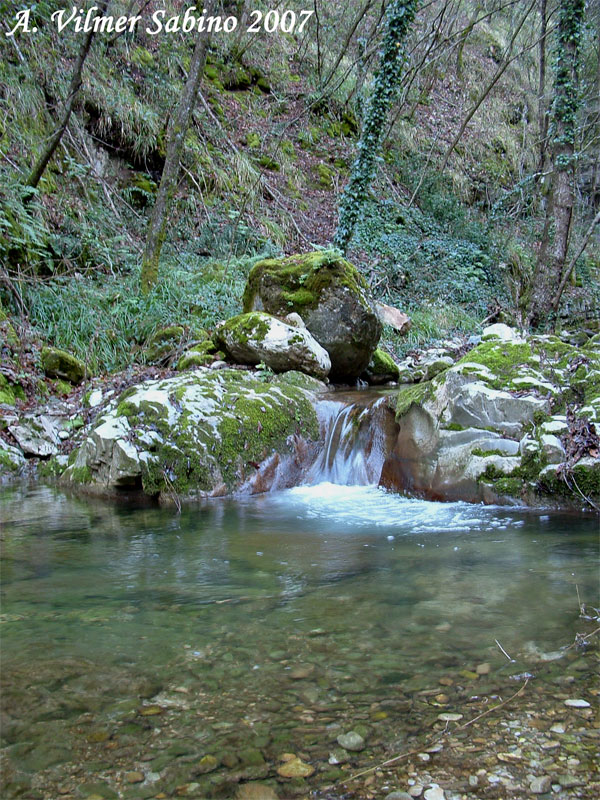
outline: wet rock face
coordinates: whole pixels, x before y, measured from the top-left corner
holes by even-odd
[[[566,468],[586,486],[587,494],[592,497],[600,494],[600,461],[596,448],[582,446],[575,452],[571,428],[578,419],[592,426],[600,422],[600,350],[593,340],[583,348],[576,348],[553,336],[533,336],[527,339],[503,324],[485,329],[482,342],[454,365],[427,382],[399,391],[396,415],[400,430],[394,451],[384,466],[381,483],[388,488],[406,491],[432,499],[494,502],[509,497],[530,502],[552,495],[558,504],[571,502],[568,486],[560,477]],[[567,465],[569,452],[575,453]],[[572,420],[568,425],[567,408]]]
[[[251,270],[244,295],[244,311],[263,310],[282,317],[293,311],[300,316],[309,332],[328,353],[331,360],[330,378],[336,381],[352,380],[359,376],[368,365],[382,331],[382,325],[378,317],[365,280],[355,267],[339,256],[324,251],[281,259],[270,259],[257,263]]]
[[[108,406],[80,448],[75,452],[61,479],[63,483],[82,486],[92,493],[109,495],[122,490],[140,490],[165,502],[227,494],[247,484],[249,491],[267,491],[285,473],[286,486],[300,480],[304,456],[319,436],[318,420],[312,403],[317,393],[326,387],[314,378],[298,373],[290,372],[267,381],[240,370],[212,370],[204,368],[163,380],[148,381],[130,388]]]
[[[219,347],[223,348],[237,363],[255,365],[262,362],[277,372],[296,370],[320,379],[326,378],[331,368],[331,363],[328,353],[313,337],[306,328],[292,326],[264,312],[254,311],[231,318],[218,329],[215,338]]]

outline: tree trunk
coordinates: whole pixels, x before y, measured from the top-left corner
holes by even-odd
[[[160,183],[148,228],[147,238],[141,266],[141,292],[147,295],[158,280],[160,257],[166,234],[166,226],[171,202],[176,188],[182,151],[194,108],[200,80],[204,70],[209,43],[208,33],[204,32],[198,35],[187,79],[179,101],[169,124],[167,135],[167,150]]]
[[[417,10],[418,0],[391,0],[387,12],[387,26],[379,69],[375,77],[373,90],[366,113],[357,156],[341,201],[338,226],[334,239],[334,246],[345,252],[351,238],[376,170],[376,163],[385,129],[387,116],[396,96],[403,65],[403,43]]]
[[[575,158],[576,118],[579,105],[579,54],[584,15],[585,0],[561,0],[559,10],[558,37],[549,141],[553,167],[551,179],[551,197],[547,207],[545,224],[535,269],[529,308],[528,323],[535,328],[547,325],[552,312],[556,310],[553,303],[557,288],[562,285],[567,256],[575,196]]]
[[[93,27],[86,35],[81,45],[72,75],[68,93],[60,122],[34,166],[24,184],[29,187],[36,188],[61,140],[69,122],[76,96],[82,84],[82,73],[84,64],[90,51],[95,33]],[[110,0],[98,0],[98,16],[105,15]]]
[[[538,93],[538,110],[539,144],[538,172],[543,173],[546,159],[547,138],[548,132],[548,120],[547,107],[545,95],[546,71],[546,51],[547,29],[547,0],[540,0],[541,35],[539,45],[539,70]]]

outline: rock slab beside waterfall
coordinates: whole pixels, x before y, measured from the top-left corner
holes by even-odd
[[[61,479],[62,483],[80,486],[95,494],[113,494],[126,490],[140,490],[165,502],[228,494],[245,486],[249,492],[268,490],[281,475],[282,486],[299,482],[308,452],[319,437],[319,425],[314,406],[317,397],[327,387],[315,379],[297,372],[263,379],[247,371],[230,369],[214,370],[203,368],[167,379],[147,381],[129,389],[107,405],[83,443],[73,454]]]
[[[600,497],[600,464],[596,426],[600,421],[600,337],[594,337],[583,347],[574,347],[553,336],[525,336],[503,324],[485,329],[482,342],[456,363],[428,381],[400,391],[395,412],[399,428],[395,447],[383,467],[382,485],[432,499],[494,502],[506,496],[527,503],[547,502],[551,494],[560,503],[583,496]]]

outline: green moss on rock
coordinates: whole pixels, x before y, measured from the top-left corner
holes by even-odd
[[[215,333],[213,337],[213,341],[216,346],[226,350],[226,336],[231,336],[233,340],[241,344],[245,344],[251,339],[257,342],[263,341],[269,330],[269,323],[266,315],[262,312],[256,312],[252,311],[231,318],[224,323]]]
[[[245,140],[246,146],[252,149],[259,149],[261,145],[261,139],[258,133],[254,132],[247,132]]]
[[[176,325],[171,325],[158,330],[150,337],[146,344],[146,357],[149,362],[154,362],[163,360],[180,344],[185,334],[185,330],[182,326]]]
[[[321,188],[332,189],[335,172],[332,168],[322,163],[317,165],[316,171],[318,179],[318,183]]]
[[[281,165],[275,159],[268,155],[265,154],[260,157],[258,162],[260,166],[271,171],[279,172],[281,168]]]
[[[392,379],[397,379],[399,375],[399,367],[390,355],[380,348],[377,348],[374,352],[368,368],[371,373],[376,376],[392,376]]]
[[[68,381],[73,384],[78,384],[82,382],[87,375],[85,364],[80,360],[74,356],[60,349],[52,347],[44,347],[41,352],[40,360],[42,368],[48,377],[62,379]]]
[[[280,259],[267,259],[255,264],[249,274],[243,298],[243,307],[245,312],[251,311],[259,294],[267,312],[280,316],[296,311],[302,315],[303,310],[316,307],[323,291],[334,285],[347,288],[358,295],[366,301],[368,286],[364,278],[353,265],[332,251],[319,251]]]
[[[406,414],[413,405],[420,405],[433,395],[433,387],[431,382],[424,382],[409,387],[403,388],[399,391],[396,406],[396,420],[398,420]]]
[[[0,404],[14,406],[18,400],[25,400],[26,398],[25,394],[21,386],[10,383],[6,377],[0,372]]]
[[[281,383],[310,391],[320,392],[326,389],[326,386],[316,378],[295,370],[290,370],[272,377],[271,383],[275,385]]]
[[[319,423],[309,395],[315,388],[322,389],[322,384],[304,376],[309,386],[299,386],[293,379],[272,381],[254,377],[245,371],[225,369],[216,371],[198,371],[140,385],[123,392],[115,409],[103,415],[66,470],[63,481],[94,484],[93,490],[103,492],[108,485],[135,487],[140,480],[144,492],[149,495],[193,497],[200,493],[233,491],[254,475],[258,464],[276,452],[284,455],[293,453],[293,436],[300,435],[313,440],[319,437]],[[98,460],[98,452],[104,452],[107,456]]]
[[[93,477],[92,472],[90,467],[86,465],[87,466],[76,467],[72,467],[70,471],[70,480],[74,483],[83,485],[92,483]]]
[[[12,454],[7,450],[5,450],[0,444],[0,473],[3,472],[15,473],[19,472],[21,466]]]

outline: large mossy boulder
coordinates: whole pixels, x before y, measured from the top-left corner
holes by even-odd
[[[395,448],[383,468],[382,485],[431,499],[495,502],[505,499],[533,504],[555,501],[558,505],[581,501],[567,477],[583,472],[592,476],[585,484],[594,488],[600,463],[591,438],[589,447],[578,445],[577,420],[583,421],[590,430],[600,422],[600,349],[594,344],[581,348],[574,347],[553,336],[534,336],[526,338],[505,326],[497,330],[488,329],[482,342],[454,365],[427,382],[399,391],[396,411],[399,433]]]
[[[266,380],[246,371],[230,369],[215,370],[203,368],[163,380],[148,381],[128,389],[107,407],[80,448],[73,453],[61,479],[66,485],[81,486],[90,493],[110,495],[125,491],[142,491],[165,502],[229,494],[245,486],[252,492],[265,491],[275,485],[293,485],[302,478],[303,459],[319,436],[319,425],[313,402],[325,385],[300,373],[290,372]]]
[[[250,272],[244,294],[244,311],[262,310],[282,318],[291,312],[297,312],[314,338],[328,353],[331,360],[330,379],[337,381],[353,381],[367,368],[381,335],[382,326],[377,314],[365,279],[352,264],[334,253],[321,251],[278,259],[268,259],[257,263]]]
[[[265,312],[254,311],[231,318],[218,328],[214,338],[217,345],[226,351],[233,360],[241,364],[256,365],[262,362],[276,372],[296,370],[320,379],[326,378],[331,368],[331,363],[328,353],[313,337],[307,329],[290,325]]]
[[[48,377],[61,379],[69,382],[73,384],[79,384],[86,378],[86,366],[82,361],[66,351],[53,347],[44,347],[41,352],[40,358],[42,369]]]

